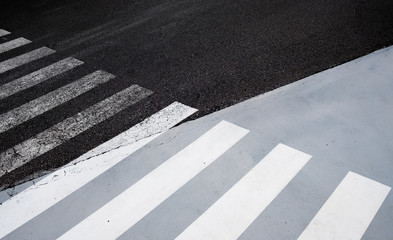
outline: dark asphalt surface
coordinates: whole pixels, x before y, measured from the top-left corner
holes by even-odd
[[[200,110],[190,119],[199,117],[337,65],[393,44],[393,1],[366,0],[343,0],[339,1],[315,0],[268,1],[248,0],[237,1],[221,0],[212,1],[204,0],[142,0],[138,1],[118,0],[38,0],[32,1],[2,0],[0,4],[0,28],[11,31],[12,35],[0,38],[0,43],[19,37],[30,39],[33,43],[0,55],[1,61],[45,45],[57,51],[54,55],[0,75],[0,85],[66,57],[72,56],[85,62],[85,66],[66,74],[0,101],[0,114],[12,109],[96,70],[102,69],[116,75],[116,79],[101,86],[0,135],[0,152],[5,150],[101,100],[135,83],[154,91],[153,96],[111,118],[18,169],[0,178],[0,186],[9,186],[29,176],[61,166],[94,147],[122,132],[174,101],[178,101]]]

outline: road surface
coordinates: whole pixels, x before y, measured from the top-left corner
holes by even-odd
[[[2,119],[0,137],[1,164],[0,181],[3,188],[61,166],[77,158],[91,149],[127,130],[163,109],[176,102],[197,111],[187,119],[195,119],[236,103],[369,53],[393,43],[393,3],[389,1],[322,1],[206,1],[154,0],[132,1],[121,0],[107,1],[102,0],[24,1],[1,0],[0,28],[2,32],[0,39],[0,84],[1,89],[0,112]]]

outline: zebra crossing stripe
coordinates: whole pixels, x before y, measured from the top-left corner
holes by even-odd
[[[39,59],[54,53],[56,51],[46,47],[43,47],[32,51],[18,56],[4,61],[0,63],[0,73],[3,73],[28,63]]]
[[[70,57],[65,59],[64,59],[48,66],[44,68],[38,70],[27,75],[0,86],[0,100],[12,95],[16,93],[31,87],[59,74],[63,73],[76,67],[83,64],[83,62],[74,58]]]
[[[0,37],[2,37],[9,34],[11,33],[3,29],[0,29]]]
[[[197,111],[197,110],[177,102],[175,102],[163,109],[131,128],[83,155],[65,167],[56,171],[22,192],[3,203],[0,207],[0,238],[2,238],[60,201],[87,183],[119,162],[126,156],[131,154],[166,131]],[[64,177],[64,171],[68,174]]]
[[[77,159],[72,164],[89,159],[96,156],[101,155],[104,153],[110,152],[121,147],[126,147],[131,145],[138,141],[146,142],[143,145],[155,138],[161,133],[177,124],[197,111],[197,110],[178,102],[174,102],[145,120],[103,144],[88,152]],[[119,149],[121,154],[120,158],[128,156],[133,152],[134,147],[132,147],[131,151],[123,148]]]
[[[124,109],[152,94],[152,92],[137,85],[132,85],[132,86],[96,104],[73,116],[68,118],[31,138],[1,153],[0,154],[0,176],[17,168],[37,157],[51,150],[95,125],[114,115]]]
[[[107,82],[111,79],[115,78],[115,76],[106,72],[99,70],[80,79],[47,94],[29,102],[14,109],[6,113],[0,115],[0,133],[4,132],[16,126],[45,112],[58,106],[63,103],[84,93],[92,89],[100,84]]]
[[[22,46],[27,44],[31,43],[31,41],[22,37],[20,38],[19,38],[6,42],[2,44],[0,44],[0,53],[4,53],[5,52]]]
[[[235,125],[228,122],[222,121],[199,138],[158,167],[122,193],[77,225],[61,236],[59,239],[73,239],[77,238],[90,239],[114,239],[118,237],[166,199],[214,161],[243,137],[248,133],[248,130]]]
[[[183,232],[175,239],[237,239],[246,229],[300,171],[312,156],[282,144],[279,144],[247,174],[240,180],[212,206],[195,221]]]
[[[345,177],[303,232],[298,239],[300,240],[317,239],[341,240],[342,239],[361,239],[366,230],[391,189],[390,187],[352,172],[349,172]]]

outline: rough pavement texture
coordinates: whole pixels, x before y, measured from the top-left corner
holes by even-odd
[[[91,0],[79,1],[73,0],[19,1],[5,0],[0,3],[0,27],[13,33],[0,39],[0,43],[19,37],[24,37],[34,42],[25,46],[0,55],[0,62],[43,45],[58,51],[54,55],[0,75],[0,85],[66,57],[72,56],[85,62],[84,68],[75,70],[65,78],[60,76],[51,81],[0,101],[0,114],[75,80],[93,71],[101,69],[115,75],[116,79],[57,108],[0,135],[0,151],[4,151],[97,102],[133,84],[137,84],[153,91],[154,95],[144,102],[126,110],[54,150],[44,154],[20,171],[16,171],[0,181],[13,182],[35,172],[60,166],[130,127],[175,100],[200,110],[193,119],[235,103],[361,56],[393,43],[393,1],[357,1],[353,0],[333,1],[322,0],[308,1],[267,1],[247,0],[239,1],[219,0],[215,1],[201,0],[146,0],[138,1],[116,0]]]

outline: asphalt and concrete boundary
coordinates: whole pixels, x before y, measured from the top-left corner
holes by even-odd
[[[375,211],[368,216],[369,223],[353,233],[365,239],[390,239],[393,234],[393,230],[390,226],[393,221],[393,198],[390,189],[393,185],[393,144],[391,140],[393,136],[393,47],[389,47],[325,71],[193,121],[187,122],[169,130],[118,163],[108,170],[5,235],[4,239],[21,239],[28,236],[34,239],[52,239],[74,233],[87,221],[93,219],[115,199],[182,150],[193,144],[213,128],[225,121],[249,132],[208,166],[183,185],[121,234],[119,239],[174,239],[195,223],[200,217],[223,198],[227,192],[256,166],[277,146],[282,144],[312,156],[257,217],[241,232],[240,239],[298,239],[325,207],[325,203],[331,203],[330,198],[351,176],[373,182],[383,190]],[[30,205],[27,195],[36,193],[44,194],[51,182],[41,185],[38,182],[6,201],[5,192],[1,193],[4,201],[0,208],[0,212],[11,206],[23,205],[27,210]],[[113,215],[126,209],[127,205],[119,205]],[[375,196],[369,196],[353,200],[362,202]],[[202,155],[211,151],[207,147],[197,153]],[[347,225],[343,224],[334,230],[344,230]],[[358,219],[354,214],[345,219]],[[0,224],[7,224],[5,216]],[[67,166],[58,172],[67,171]],[[215,143],[208,147],[215,149]],[[189,152],[190,157],[197,152]],[[85,161],[95,162],[93,158]]]

